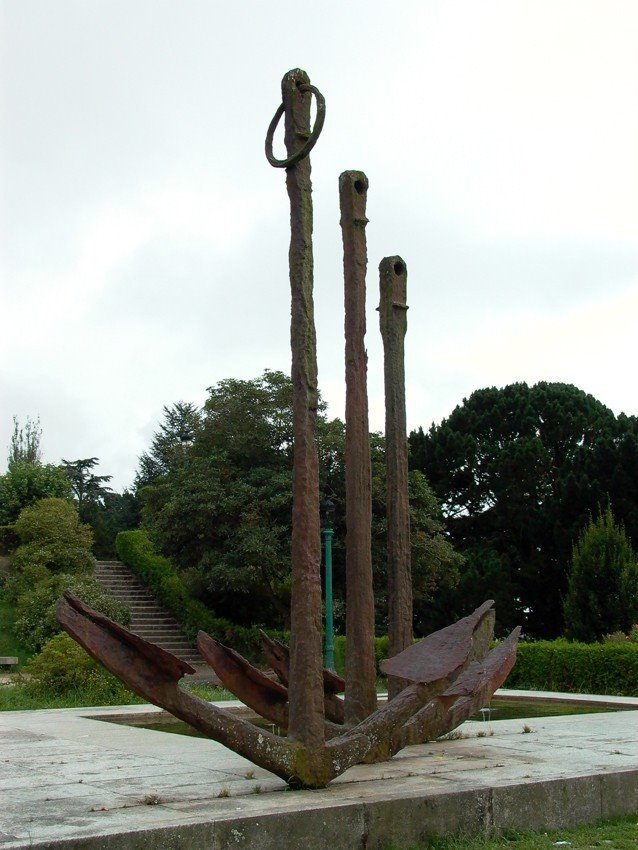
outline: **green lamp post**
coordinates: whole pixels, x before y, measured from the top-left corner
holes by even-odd
[[[325,635],[324,664],[327,669],[334,670],[334,638],[333,615],[332,568],[332,544],[333,530],[332,526],[336,507],[330,499],[324,499],[321,504],[321,510],[324,522],[323,535],[324,539],[325,575]]]

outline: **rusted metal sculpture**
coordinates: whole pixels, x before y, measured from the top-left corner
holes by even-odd
[[[345,447],[346,523],[346,643],[357,652],[347,652],[346,659],[345,716],[348,723],[358,723],[376,709],[376,676],[374,646],[374,602],[372,574],[371,539],[372,500],[367,388],[367,357],[365,346],[366,319],[365,315],[367,254],[365,231],[368,179],[362,171],[346,171],[340,175],[339,189],[344,260],[346,418]]]
[[[200,653],[225,685],[260,715],[288,732],[286,737],[277,736],[178,687],[182,676],[194,672],[191,666],[98,613],[67,591],[57,605],[57,617],[62,627],[94,657],[136,693],[285,780],[293,787],[321,788],[357,762],[386,760],[406,745],[423,742],[450,731],[483,706],[514,665],[519,629],[489,653],[494,621],[493,602],[487,602],[460,621],[412,645],[410,593],[404,586],[409,570],[409,526],[400,526],[407,513],[407,469],[402,468],[405,448],[405,404],[400,412],[403,382],[402,338],[405,331],[405,264],[397,257],[382,262],[381,323],[385,338],[400,344],[391,357],[398,396],[388,398],[394,430],[388,429],[389,455],[395,455],[392,488],[400,540],[395,546],[401,565],[394,574],[393,647],[398,650],[382,666],[392,681],[406,684],[389,703],[377,708],[373,688],[373,601],[369,548],[370,483],[367,420],[364,298],[366,257],[364,226],[367,179],[359,172],[345,172],[340,181],[346,288],[346,345],[349,441],[348,464],[348,605],[352,607],[347,620],[349,648],[345,680],[322,668],[318,467],[315,431],[318,396],[312,281],[312,214],[309,152],[317,140],[324,118],[323,98],[302,70],[294,70],[283,76],[282,101],[268,130],[265,153],[273,166],[286,168],[291,210],[290,278],[292,307],[291,330],[294,432],[291,649],[263,635],[265,655],[280,682],[274,681],[234,651],[202,632],[197,636]],[[287,158],[279,161],[273,155],[272,134],[284,115]],[[310,131],[310,97],[317,97],[317,119]]]
[[[412,617],[413,613],[409,513],[407,441],[405,391],[404,340],[407,329],[407,268],[401,257],[385,257],[380,264],[380,326],[384,349],[386,473],[388,608],[389,656],[396,655],[412,644],[413,634]],[[406,683],[391,676],[388,685],[389,696],[395,696]]]

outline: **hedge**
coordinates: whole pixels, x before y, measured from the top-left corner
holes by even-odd
[[[341,635],[334,638],[334,664],[336,672],[343,677],[345,670],[346,637]],[[375,653],[375,660],[377,672],[377,676],[381,675],[379,665],[382,660],[388,657],[388,636],[375,637],[374,641]]]
[[[608,695],[638,696],[638,648],[637,644],[612,642],[591,644],[579,643],[561,639],[553,641],[523,642],[518,645],[517,662],[503,687]]]
[[[191,595],[181,578],[167,559],[155,553],[147,534],[142,530],[120,532],[117,536],[115,545],[118,557],[138,575],[143,583],[156,598],[180,623],[187,637],[194,643],[198,631],[202,630],[255,662],[263,660],[259,631],[257,627],[246,628],[233,623],[228,619],[217,617],[205,606]],[[270,637],[288,642],[288,633],[267,629]]]

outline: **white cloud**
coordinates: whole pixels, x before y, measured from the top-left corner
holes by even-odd
[[[622,411],[631,414],[636,412],[633,374],[635,359],[635,326],[638,313],[638,283],[615,296],[590,301],[553,314],[531,311],[503,310],[498,316],[465,335],[462,343],[450,349],[440,344],[427,358],[430,365],[436,362],[446,375],[454,376],[472,390],[487,386],[500,386],[519,381],[531,384],[541,381],[554,381],[574,384],[597,398],[618,413]]]
[[[477,387],[519,380],[567,380],[618,410],[636,411],[632,363],[638,265],[638,51],[638,6],[631,0],[483,0],[416,0],[310,4],[302,16],[294,3],[283,3],[277,16],[265,5],[253,3],[249,19],[242,4],[164,3],[82,4],[61,0],[54,5],[5,4],[6,123],[1,138],[7,232],[3,241],[0,447],[9,441],[12,416],[41,415],[49,457],[97,455],[117,487],[127,483],[164,406],[180,399],[202,401],[207,386],[228,376],[255,377],[265,368],[289,368],[288,212],[283,173],[270,170],[263,155],[263,136],[277,104],[281,73],[302,63],[327,98],[327,124],[313,155],[316,294],[320,379],[332,415],[343,415],[343,319],[337,176],[344,168],[361,167],[368,173],[370,416],[372,427],[383,428],[382,359],[375,314],[377,265],[382,255],[401,253],[410,269],[407,355],[409,427],[440,419]]]

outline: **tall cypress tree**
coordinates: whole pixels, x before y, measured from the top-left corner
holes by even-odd
[[[608,633],[619,631],[628,632],[638,617],[638,563],[623,526],[616,523],[609,507],[595,519],[591,520],[573,548],[572,561],[567,593],[564,603],[566,634],[571,639],[589,642],[598,640]]]

